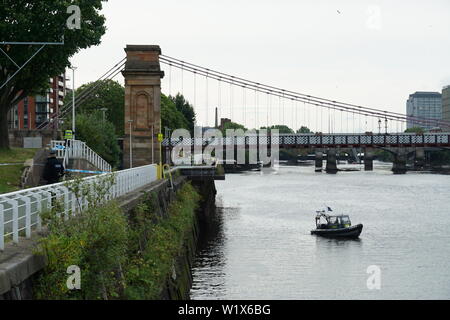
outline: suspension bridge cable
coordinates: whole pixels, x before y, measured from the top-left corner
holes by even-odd
[[[388,112],[383,110],[360,106],[353,104],[345,103],[318,97],[281,89],[271,86],[261,84],[256,82],[243,79],[235,76],[231,76],[226,74],[186,62],[165,55],[161,56],[161,63],[178,62],[179,66],[183,65],[183,67],[189,66],[192,69],[199,68],[199,70],[205,70],[221,77],[224,82],[232,77],[236,83],[246,83],[248,87],[252,87],[257,86],[259,92],[268,92],[265,89],[271,88],[276,94],[276,90],[285,94],[292,95],[301,101],[305,101],[302,99],[307,99],[311,102],[320,107],[324,107],[325,105],[329,105],[339,108],[334,110],[345,109],[346,112],[354,111],[358,109],[363,109],[362,114],[366,114],[372,117],[376,117]],[[405,122],[409,119],[415,119],[419,122],[423,123],[442,124],[450,124],[450,122],[436,119],[417,118],[394,112],[389,112],[389,119],[393,120],[397,119]]]
[[[304,100],[304,98],[296,96],[294,96],[295,99],[300,101],[307,101],[307,103],[321,107],[324,107],[323,103],[319,102],[320,103],[314,103],[315,100],[311,99],[308,99]],[[336,108],[338,109],[342,108],[347,109],[346,112],[351,112],[352,109],[350,108],[337,105],[332,105],[332,108]],[[225,80],[221,77],[213,76],[215,75],[210,75],[211,78],[225,82],[230,83],[229,81]],[[267,92],[267,89],[257,87],[256,90],[260,92]],[[380,115],[375,113],[365,111],[365,113],[370,114],[371,117],[375,116]],[[274,93],[273,95],[279,96],[279,93]],[[284,96],[284,91],[282,94],[283,98]],[[425,122],[425,119],[421,121]],[[404,118],[403,121],[405,121]],[[330,105],[332,104],[327,104]]]
[[[354,112],[354,109],[347,107],[339,105],[327,104],[325,106],[323,102],[316,103],[314,99],[306,99],[296,96],[292,96],[298,101],[305,101],[309,104],[314,105],[320,107],[325,107],[329,106],[336,110],[344,109],[344,111],[350,113]],[[383,117],[387,114],[386,110],[381,113],[377,113],[364,110],[361,114],[366,114],[372,117],[379,117],[381,114]],[[405,122],[412,117],[407,116],[405,119],[405,116],[401,117],[394,115],[388,115],[388,119],[392,120],[399,119],[397,120]],[[231,83],[225,79],[225,81],[222,77],[218,77],[210,74],[211,79],[221,80],[222,82]],[[257,87],[252,89],[257,91],[266,93],[272,91],[266,89]],[[430,123],[430,121],[425,119],[420,118],[418,121],[425,123]],[[280,93],[275,92],[271,95],[280,96]],[[431,122],[434,123],[437,121],[434,118]],[[284,91],[281,96],[284,97]],[[201,71],[198,72],[201,73]]]
[[[103,81],[113,79],[117,74],[117,69],[119,73],[125,64],[126,58],[123,58],[111,68],[95,81],[94,80],[95,85],[85,89],[76,97],[75,102],[75,107],[88,96],[92,94]],[[71,100],[66,106],[57,113],[53,114],[47,121],[43,123],[35,129],[42,130],[44,129],[53,122],[50,121],[55,118],[59,118],[62,114],[66,114],[70,111],[73,105]]]
[[[86,94],[77,102],[76,103],[76,108],[81,106],[94,97],[93,93],[97,90],[96,89],[105,85],[107,80],[111,80],[116,76],[123,70],[119,67],[116,71],[116,72],[112,74],[107,78],[103,79],[103,80],[98,82],[93,86],[91,91],[87,94]],[[70,112],[72,108],[70,107],[71,108],[66,108],[60,113],[60,117],[64,117],[65,116]]]

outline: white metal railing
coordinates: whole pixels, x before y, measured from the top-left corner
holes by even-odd
[[[51,149],[57,151],[57,158],[64,159],[64,164],[67,165],[69,159],[82,159],[86,160],[96,167],[101,171],[106,172],[111,172],[112,170],[111,165],[90,148],[89,148],[85,142],[78,140],[68,140],[68,146],[66,146],[66,142],[63,140],[52,140],[50,144]]]
[[[87,198],[77,199],[75,193],[71,192],[67,186],[68,181],[19,191],[5,194],[0,194],[0,250],[4,250],[5,242],[11,239],[14,243],[18,243],[21,236],[30,238],[32,230],[41,230],[42,224],[40,213],[55,207],[57,200],[61,203],[62,211],[57,213],[67,219],[75,214],[81,209],[86,209],[89,205]],[[105,198],[109,200],[137,190],[137,189],[157,180],[157,165],[153,164],[114,172],[115,177],[115,181]],[[100,175],[88,177],[82,179],[83,183],[92,184],[112,173],[105,173]],[[77,202],[81,205],[77,207]]]

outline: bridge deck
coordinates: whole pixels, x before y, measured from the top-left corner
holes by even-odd
[[[240,147],[251,148],[260,145],[277,145],[281,148],[308,148],[331,147],[341,148],[350,147],[450,147],[450,133],[428,133],[424,134],[397,133],[393,134],[324,134],[320,135],[310,134],[284,134],[269,136],[261,136],[252,135],[237,137],[209,138],[210,139],[198,138],[175,139],[167,138],[163,141],[162,145],[169,148],[177,146],[196,146],[200,147],[213,146],[227,146],[234,145]]]

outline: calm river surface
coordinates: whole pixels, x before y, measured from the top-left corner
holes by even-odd
[[[218,214],[207,236],[207,242],[198,255],[193,270],[194,283],[191,292],[191,299],[450,299],[450,175],[410,173],[403,175],[393,175],[390,171],[391,166],[375,162],[375,171],[341,172],[336,175],[314,173],[313,167],[281,166],[279,170],[271,173],[249,172],[238,174],[227,174],[226,181],[216,181]],[[364,228],[359,240],[336,241],[310,235],[310,230],[314,228],[315,211],[323,209],[325,205],[330,206],[336,214],[349,214],[353,224],[364,223]],[[367,267],[377,265],[381,271],[381,289],[369,290],[367,286]]]

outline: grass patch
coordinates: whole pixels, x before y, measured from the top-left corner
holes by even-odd
[[[20,189],[20,183],[21,177],[24,167],[23,165],[26,160],[33,158],[35,154],[37,149],[12,148],[8,150],[6,149],[0,149],[0,164],[5,163],[12,164],[16,165],[0,166],[0,193],[6,193],[16,191]]]
[[[0,193],[7,193],[19,190],[20,188],[20,183],[21,177],[24,167],[21,163],[20,165],[0,166]]]
[[[37,150],[38,149],[12,148],[10,149],[0,149],[0,163],[22,163],[29,159],[33,158]]]

